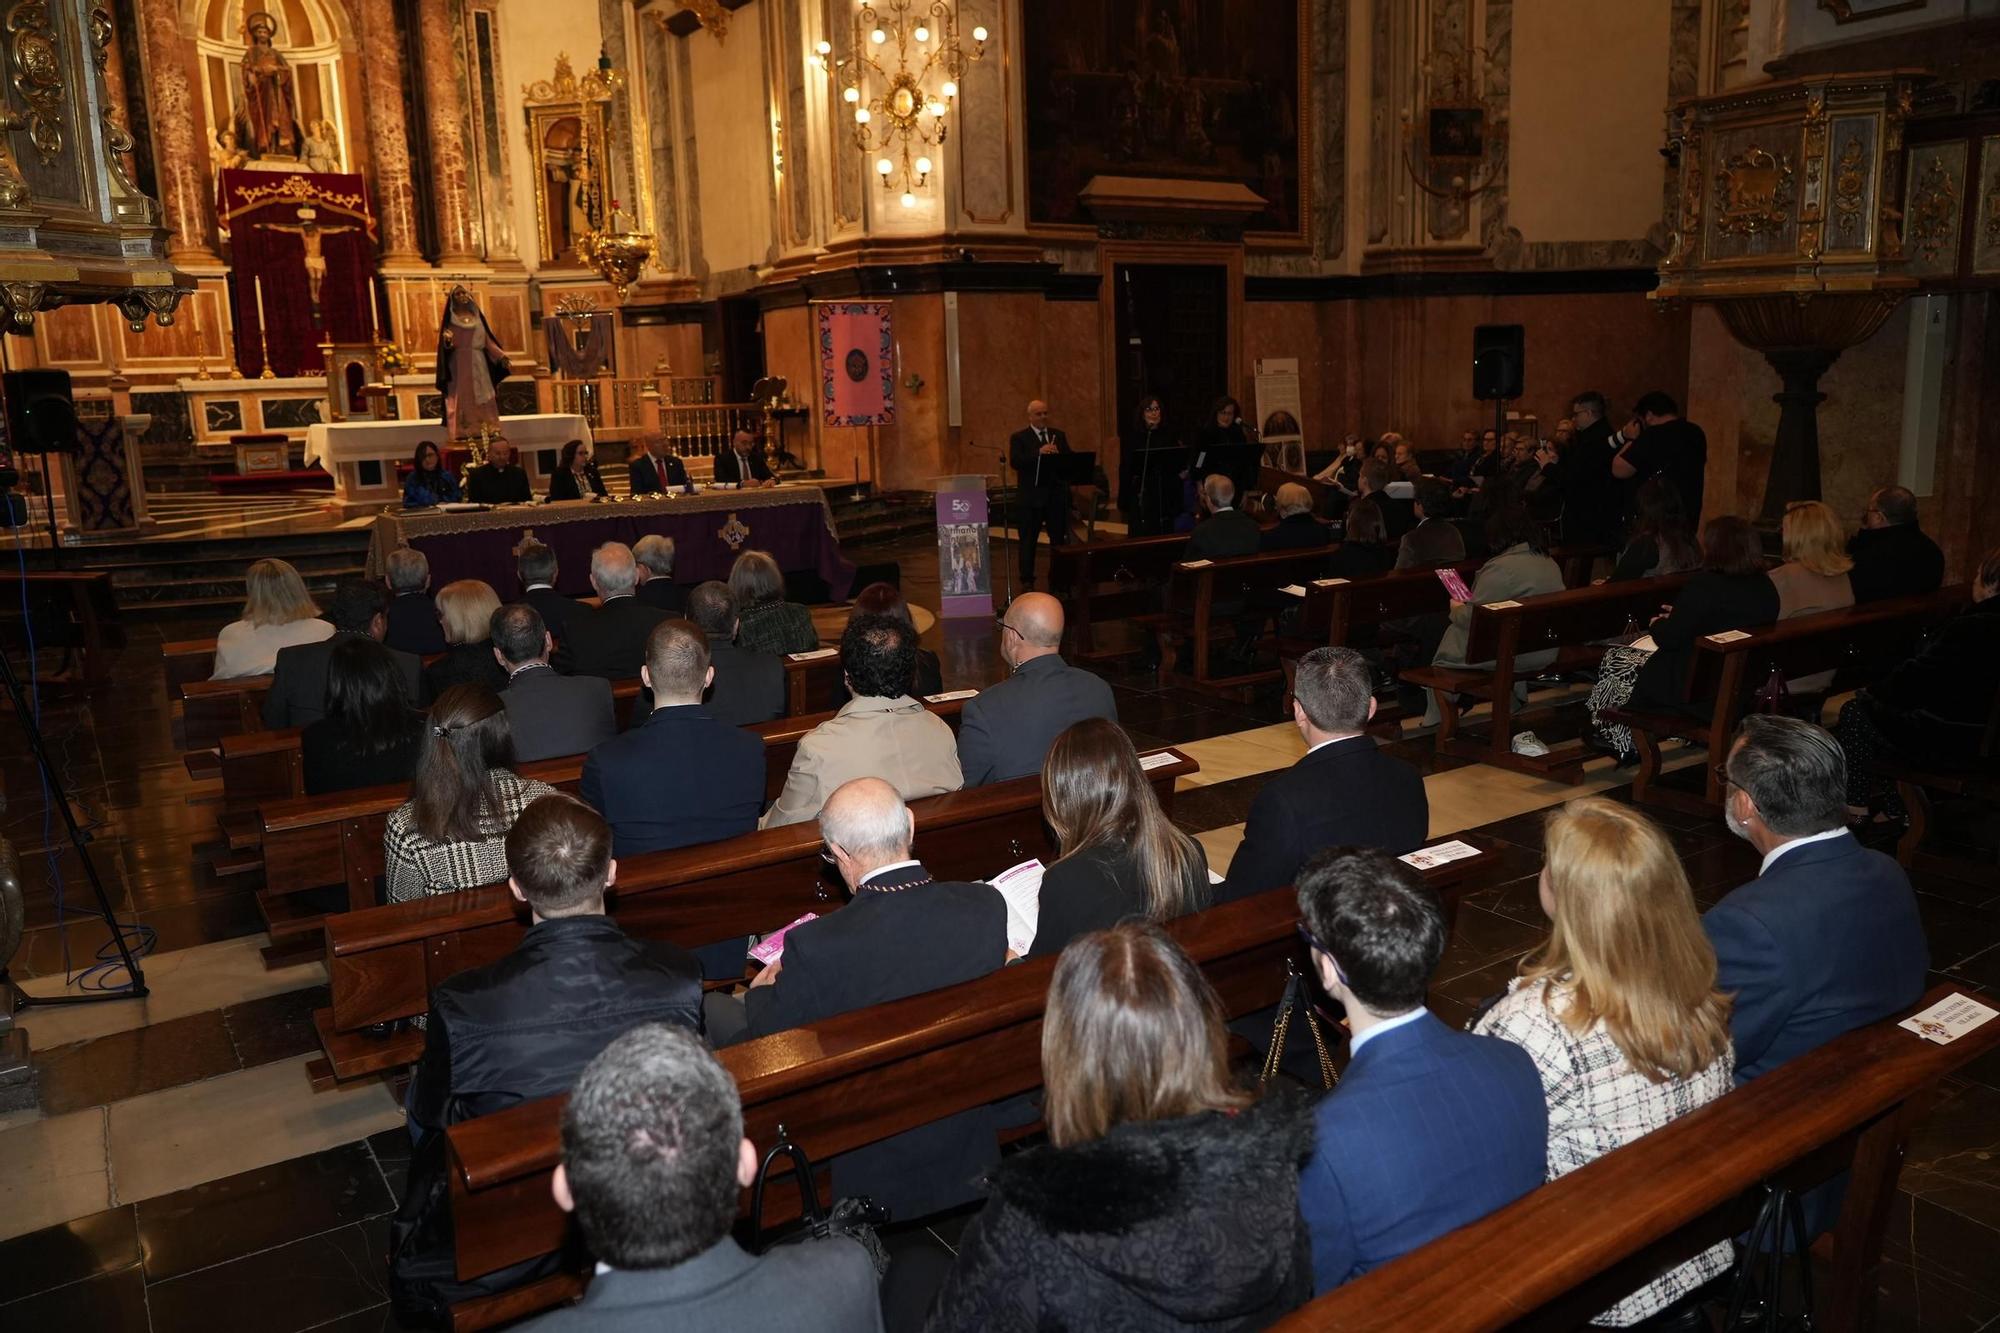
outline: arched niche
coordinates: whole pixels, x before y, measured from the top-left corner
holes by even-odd
[[[229,130],[250,165],[304,166],[310,135],[331,146],[331,153],[316,151],[318,169],[352,170],[354,162],[348,115],[348,88],[341,65],[352,38],[340,6],[323,0],[191,0],[203,106],[214,152],[223,133]],[[246,106],[246,58],[254,44],[253,28],[268,33],[268,44],[278,61],[266,59],[263,99],[268,109],[283,104],[293,124],[289,143],[261,146],[254,143],[257,123],[284,118]],[[313,134],[320,127],[330,127],[330,133]]]

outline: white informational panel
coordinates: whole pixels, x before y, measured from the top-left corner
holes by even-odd
[[[1264,446],[1264,466],[1299,475],[1306,473],[1306,452],[1302,390],[1297,358],[1267,358],[1257,361],[1255,369],[1256,426],[1259,440]]]

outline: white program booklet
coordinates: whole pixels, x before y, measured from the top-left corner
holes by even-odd
[[[1306,588],[1301,585],[1295,583],[1283,586],[1278,590],[1282,593],[1298,597],[1304,597],[1308,594]]]
[[[931,703],[939,703],[975,697],[980,691],[974,689],[961,689],[923,696],[925,701]]]
[[[1001,893],[1007,904],[1007,927],[1008,949],[1018,957],[1025,957],[1032,946],[1038,926],[1040,890],[1046,867],[1037,859],[1032,859],[1009,868],[987,881]]]
[[[1425,870],[1457,860],[1478,856],[1480,852],[1478,848],[1457,840],[1450,840],[1403,855],[1399,859],[1419,870]]]
[[[1964,994],[1954,994],[1898,1024],[1937,1044],[1948,1044],[2000,1015],[2000,1011]]]
[[[821,659],[837,655],[840,650],[836,647],[827,647],[804,652],[796,652],[787,654],[789,659],[795,661],[805,661]]]
[[[1152,769],[1173,764],[1178,760],[1179,756],[1171,751],[1164,750],[1147,753],[1141,756],[1139,761],[1142,771],[1148,771]]]

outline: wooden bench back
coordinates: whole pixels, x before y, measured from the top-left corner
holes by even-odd
[[[1077,655],[1088,657],[1096,654],[1095,625],[1159,609],[1159,591],[1186,550],[1187,534],[1170,533],[1153,536],[1057,546],[1050,555],[1049,587],[1065,604],[1067,626]]]
[[[837,650],[832,655],[807,657],[803,661],[796,655],[785,655],[787,716],[800,717],[836,710],[842,701],[839,697],[844,678]]]
[[[1422,615],[1444,613],[1450,600],[1433,567],[1394,571],[1362,579],[1316,578],[1302,582],[1306,590],[1297,638],[1338,646],[1350,646],[1357,630]],[[1482,562],[1470,559],[1452,566],[1469,584]]]
[[[180,698],[180,687],[191,682],[208,680],[212,674],[216,644],[214,639],[168,642],[162,644],[163,672],[168,698]]]
[[[1582,647],[1629,632],[1641,632],[1664,605],[1670,604],[1689,579],[1687,572],[1642,579],[1598,584],[1518,600],[1516,605],[1498,608],[1474,604],[1464,660],[1468,662],[1498,661],[1555,648]]]

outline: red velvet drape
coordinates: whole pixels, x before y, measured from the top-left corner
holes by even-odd
[[[245,377],[262,372],[255,280],[260,278],[271,367],[278,376],[319,375],[324,367],[318,345],[327,336],[336,342],[369,340],[375,335],[372,284],[375,265],[375,223],[361,175],[231,169],[221,173],[222,219],[229,232],[237,368]],[[301,206],[314,209],[313,222],[322,229],[321,251],[327,263],[315,322],[300,235],[267,229],[267,224],[298,227]]]

